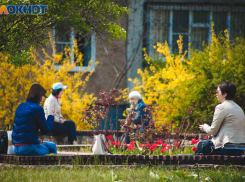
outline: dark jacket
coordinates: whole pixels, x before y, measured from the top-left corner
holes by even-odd
[[[15,116],[15,121],[12,134],[12,140],[13,144],[38,144],[40,143],[38,139],[39,137],[38,133],[38,129],[40,129],[42,134],[47,134],[51,131],[53,124],[54,120],[54,116],[50,115],[48,116],[47,120],[46,120],[43,107],[39,106],[38,104],[31,100],[26,102],[19,105],[16,111]]]
[[[145,109],[146,105],[141,98],[136,104],[135,107],[134,111],[136,112],[136,116],[133,121],[135,125],[136,124],[141,124],[144,118],[145,120],[147,116],[146,117],[147,112],[145,110],[144,112],[144,107]],[[147,122],[144,123],[144,126],[147,126],[148,124],[150,119],[148,118]]]

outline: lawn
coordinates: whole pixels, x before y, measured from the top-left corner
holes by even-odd
[[[88,182],[101,181],[109,182],[116,181],[130,181],[128,182],[135,181],[179,181],[195,181],[217,181],[221,182],[236,181],[234,182],[244,181],[245,170],[233,167],[224,167],[217,169],[207,169],[199,170],[199,180],[198,179],[198,170],[194,169],[178,170],[174,170],[168,167],[164,166],[159,166],[151,167],[147,166],[129,167],[118,167],[114,168],[94,166],[95,167],[85,167],[75,166],[70,168],[66,168],[58,166],[48,167],[38,167],[24,168],[20,166],[2,166],[0,173],[0,178],[2,182],[16,181],[50,181],[55,182],[62,181],[84,181]]]

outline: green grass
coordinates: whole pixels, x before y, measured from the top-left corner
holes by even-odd
[[[114,168],[102,167],[83,167],[75,166],[72,168],[67,168],[56,166],[45,168],[46,167],[23,168],[20,166],[3,166],[0,170],[0,178],[2,182],[8,182],[12,181],[16,182],[23,181],[36,181],[40,182],[45,181],[50,181],[55,182],[62,181],[83,181],[90,182],[99,181],[103,182],[118,181],[140,181],[138,182],[147,181],[177,181],[179,182],[184,181],[191,182],[193,181],[198,182],[198,171],[193,169],[179,170],[171,170],[165,166],[150,167],[146,166],[136,167],[118,167]],[[241,181],[242,182],[245,175],[245,170],[236,168],[227,167],[223,167],[219,169],[200,170],[199,175],[199,181],[211,181],[228,182],[232,181],[237,182]]]
[[[57,151],[63,152],[61,151],[66,152],[78,152],[89,153],[93,153],[91,151],[91,147],[81,147],[78,149],[75,147],[71,147],[73,146],[69,147],[65,148],[66,147],[62,148],[61,147],[57,149],[59,150]]]

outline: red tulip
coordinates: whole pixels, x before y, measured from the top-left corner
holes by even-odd
[[[130,145],[128,146],[127,146],[129,150],[133,150],[134,148],[134,147]]]
[[[208,139],[208,135],[207,135],[202,138],[204,139]]]
[[[136,144],[134,142],[130,142],[130,146],[134,146]]]
[[[192,139],[192,144],[196,144],[198,142],[194,139]]]
[[[110,143],[113,145],[115,145],[117,143],[114,141]]]
[[[162,146],[165,147],[167,146],[167,143],[163,143]]]
[[[150,143],[148,143],[144,145],[147,147],[150,147]]]
[[[151,146],[149,150],[152,151],[154,148]]]
[[[153,149],[158,147],[158,145],[156,144],[154,144],[152,145]]]
[[[160,145],[163,143],[161,142],[163,141],[159,140],[155,142]]]
[[[141,148],[144,146],[142,144],[138,146]]]
[[[176,146],[178,146],[180,144],[177,142],[173,144]]]
[[[107,142],[107,147],[110,148],[109,144]]]
[[[201,140],[199,139],[195,141],[197,142],[195,143],[197,143]]]
[[[164,148],[159,151],[164,152],[165,152],[166,148]]]
[[[127,144],[125,143],[122,145],[125,147],[127,147]]]
[[[166,146],[166,150],[170,149],[172,147],[170,146]]]
[[[120,142],[116,142],[115,144],[116,146],[120,146]]]
[[[106,138],[109,140],[113,139],[112,138],[112,135],[111,135]]]
[[[194,147],[192,149],[195,153],[197,149],[197,147]]]

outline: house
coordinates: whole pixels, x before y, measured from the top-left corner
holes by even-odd
[[[99,96],[99,90],[108,91],[112,87],[117,85],[120,88],[133,88],[133,84],[127,79],[138,77],[137,69],[144,69],[142,47],[146,48],[148,55],[152,56],[156,58],[162,58],[154,52],[153,45],[167,41],[170,47],[170,51],[174,53],[178,50],[177,43],[180,34],[183,36],[183,49],[188,50],[191,46],[201,50],[203,42],[208,43],[211,39],[212,21],[215,25],[214,30],[217,35],[222,31],[227,29],[231,40],[239,36],[245,36],[245,0],[157,0],[122,0],[116,3],[122,6],[127,6],[130,12],[128,15],[124,14],[118,23],[127,31],[127,40],[113,40],[111,44],[93,34],[80,34],[74,29],[63,24],[53,28],[52,34],[57,53],[63,51],[65,46],[69,45],[72,51],[74,46],[73,42],[76,38],[80,50],[84,55],[83,67],[78,62],[74,71],[81,69],[85,70],[91,58],[93,60],[92,67],[94,69],[93,74],[90,78],[85,91],[89,93],[94,93]],[[120,108],[120,118],[127,105],[124,103]],[[71,57],[71,62],[77,62],[74,53]],[[46,48],[52,55],[52,46]],[[100,63],[95,67],[95,60]],[[91,69],[87,72],[93,71]]]
[[[245,0],[138,0],[129,1],[128,8],[131,13],[128,16],[127,39],[128,40],[127,53],[127,59],[129,59],[131,55],[135,53],[138,43],[141,42],[140,47],[137,51],[135,63],[127,73],[127,78],[133,78],[137,77],[137,68],[143,69],[142,61],[143,59],[143,55],[142,48],[145,47],[149,56],[156,58],[162,58],[154,51],[153,46],[158,42],[163,43],[167,41],[171,53],[178,51],[177,40],[179,39],[179,35],[183,35],[183,49],[187,50],[191,47],[198,49],[202,49],[203,42],[207,43],[211,41],[212,22],[214,22],[214,30],[217,36],[223,30],[227,29],[229,34],[230,40],[232,40],[240,36],[245,37]],[[131,82],[127,81],[127,87],[133,88],[133,86]]]

